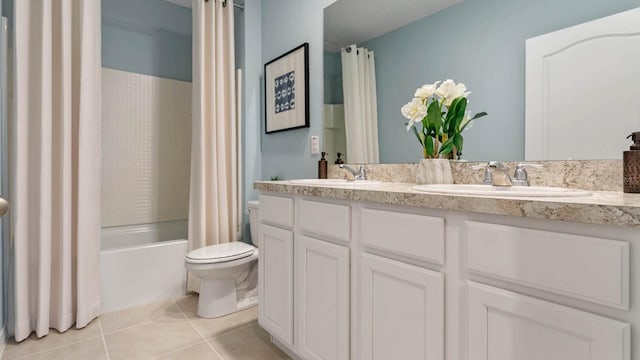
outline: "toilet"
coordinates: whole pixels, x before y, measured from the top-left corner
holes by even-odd
[[[221,317],[257,304],[257,295],[254,285],[253,295],[239,300],[237,295],[241,293],[248,293],[242,284],[257,282],[257,270],[258,248],[243,242],[237,241],[236,242],[217,244],[190,251],[185,258],[185,266],[187,270],[197,276],[201,281],[197,313],[199,317],[208,318]],[[258,245],[258,201],[248,201],[250,231],[254,244]]]

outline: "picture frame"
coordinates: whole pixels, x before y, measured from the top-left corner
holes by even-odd
[[[309,114],[309,44],[305,43],[268,62],[264,66],[265,100],[265,133],[267,134],[306,127],[310,127]]]

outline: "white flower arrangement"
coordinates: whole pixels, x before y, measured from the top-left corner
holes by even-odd
[[[470,127],[475,119],[485,116],[487,112],[481,112],[470,117],[466,112],[468,95],[471,94],[464,83],[457,83],[449,79],[443,82],[439,81],[432,84],[426,84],[416,90],[413,99],[401,108],[402,115],[409,120],[407,124],[407,131],[412,130],[423,148],[424,158],[437,158],[441,155],[450,157],[461,155],[463,140],[461,133]],[[418,129],[416,124],[422,124],[422,129]]]

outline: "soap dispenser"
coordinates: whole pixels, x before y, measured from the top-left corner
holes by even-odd
[[[327,175],[328,163],[325,157],[326,153],[327,152],[322,152],[321,154],[321,158],[318,162],[318,178],[321,179],[327,179]]]
[[[630,146],[630,150],[623,152],[623,191],[626,193],[640,193],[640,132],[634,132],[626,138],[631,138],[634,144]]]
[[[335,164],[344,164],[344,162],[342,158],[341,159],[342,153],[338,152],[337,155],[337,159],[335,160]]]

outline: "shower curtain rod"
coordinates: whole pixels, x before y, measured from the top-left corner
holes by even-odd
[[[243,11],[245,10],[245,5],[243,4],[237,4],[233,3],[233,6]],[[227,2],[227,0],[223,0],[223,6],[226,6]],[[205,0],[205,2],[209,2],[209,0]]]
[[[324,39],[324,42],[337,47],[342,48],[349,48],[349,46],[343,44],[337,41],[332,40],[328,39]]]

